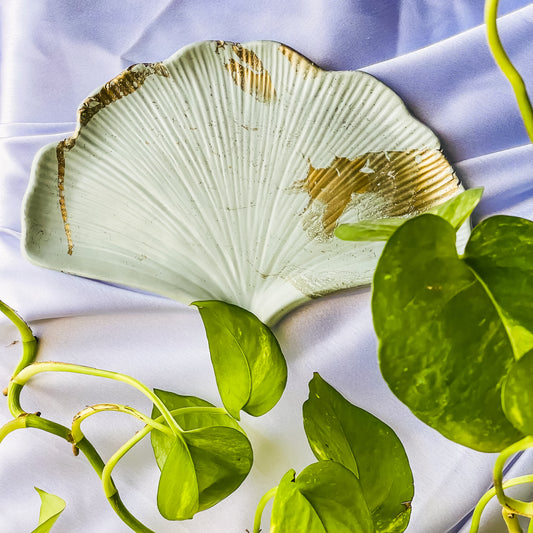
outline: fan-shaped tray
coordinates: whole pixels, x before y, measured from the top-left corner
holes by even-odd
[[[78,127],[71,137],[42,149],[35,158],[24,207],[24,249],[28,259],[41,266],[148,290],[188,303],[195,300],[217,299],[240,305],[270,323],[306,299],[370,282],[382,244],[347,243],[334,238],[334,228],[341,222],[416,214],[455,195],[461,186],[441,151],[437,136],[410,115],[397,95],[370,75],[360,72],[325,72],[285,45],[273,42],[237,43],[210,41],[187,46],[162,63],[133,65],[88,97],[78,110]]]

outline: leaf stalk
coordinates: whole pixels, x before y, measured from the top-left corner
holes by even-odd
[[[493,487],[484,494],[480,499],[474,510],[471,524],[470,533],[477,533],[480,525],[481,516],[486,506],[489,502],[496,494],[495,488]],[[503,489],[510,488],[519,485],[529,483],[533,483],[533,475],[525,475],[509,480],[503,484]]]
[[[10,389],[15,385],[24,386],[32,377],[44,372],[67,372],[111,379],[131,385],[148,397],[159,410],[167,423],[175,435],[181,434],[181,429],[164,404],[151,389],[136,379],[132,377],[119,373],[75,364],[55,362],[38,362],[26,367],[13,377],[8,388],[8,396],[10,393]]]
[[[261,498],[256,509],[254,520],[253,533],[260,533],[261,529],[261,521],[263,512],[266,505],[271,499],[275,497],[276,493],[277,493],[278,487],[276,486],[265,493]]]
[[[73,443],[75,444],[84,438],[84,434],[81,430],[81,423],[88,418],[88,417],[101,412],[110,411],[120,412],[134,416],[146,424],[173,437],[174,433],[167,426],[159,423],[135,409],[126,405],[114,404],[107,404],[97,404],[86,408],[76,414],[73,420],[71,432],[72,433]]]

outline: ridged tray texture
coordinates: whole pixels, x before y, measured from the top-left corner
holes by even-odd
[[[375,78],[362,72],[325,72],[291,49],[278,43],[265,41],[244,44],[210,41],[191,45],[161,63],[133,65],[90,96],[79,109],[77,132],[58,144],[43,147],[35,159],[24,207],[24,250],[30,261],[45,267],[152,291],[186,303],[204,299],[216,299],[240,305],[270,324],[302,301],[334,291],[370,282],[382,244],[358,244],[338,240],[332,235],[337,224],[365,219],[414,215],[455,195],[461,189],[452,168],[441,153],[438,139],[428,128],[410,116],[399,97]]]

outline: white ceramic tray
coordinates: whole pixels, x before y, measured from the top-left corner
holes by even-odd
[[[35,159],[24,207],[24,250],[30,261],[45,267],[152,291],[188,303],[195,300],[216,299],[240,305],[270,324],[302,301],[334,291],[370,282],[382,244],[342,242],[332,235],[338,223],[392,216],[411,216],[446,200],[461,188],[433,133],[409,114],[399,97],[379,81],[363,72],[326,72],[291,49],[276,42],[235,43],[210,41],[187,46],[162,63],[133,65],[87,98],[78,110],[78,127],[71,137],[42,149]]]

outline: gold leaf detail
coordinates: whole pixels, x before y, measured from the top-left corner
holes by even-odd
[[[68,223],[67,211],[65,202],[64,189],[65,163],[65,158],[64,154],[65,146],[65,140],[58,143],[56,149],[56,153],[58,164],[58,181],[59,201],[60,209],[64,227],[65,235],[66,235],[68,248],[67,253],[72,256],[73,245],[70,227]]]
[[[382,200],[378,218],[397,216],[414,215],[423,211],[435,204],[443,202],[456,194],[458,187],[458,180],[448,162],[440,150],[421,150],[397,151],[364,154],[354,159],[336,157],[331,166],[324,168],[314,168],[311,164],[306,178],[296,184],[296,188],[306,191],[310,197],[306,212],[317,202],[321,207],[321,232],[323,237],[331,237],[339,219],[355,195],[369,192],[378,194]]]
[[[159,63],[148,64],[142,63],[130,67],[104,85],[97,93],[87,98],[78,109],[78,121],[76,130],[73,135],[59,142],[56,148],[56,153],[58,164],[58,185],[60,209],[68,245],[67,253],[72,256],[73,248],[72,234],[68,220],[64,189],[65,175],[65,152],[71,150],[75,145],[81,131],[98,112],[114,102],[132,93],[141,87],[148,77],[154,75],[166,77],[170,76],[165,64]]]
[[[280,52],[287,58],[296,72],[301,75],[305,78],[310,77],[314,78],[318,76],[321,71],[322,70],[312,62],[289,47],[282,44],[279,48]]]
[[[268,103],[276,97],[276,93],[269,73],[264,67],[262,62],[254,52],[243,47],[239,44],[232,44],[232,52],[237,56],[238,60],[231,58],[225,63],[225,67],[231,75],[234,82],[239,87],[245,92],[255,97],[259,102]]]
[[[170,76],[169,72],[165,65],[161,63],[147,64],[142,63],[133,65],[108,82],[100,89],[98,93],[87,98],[82,104],[78,110],[78,121],[81,126],[86,126],[87,124],[95,114],[110,104],[129,94],[131,94],[141,87],[148,77],[154,75],[166,77]]]

